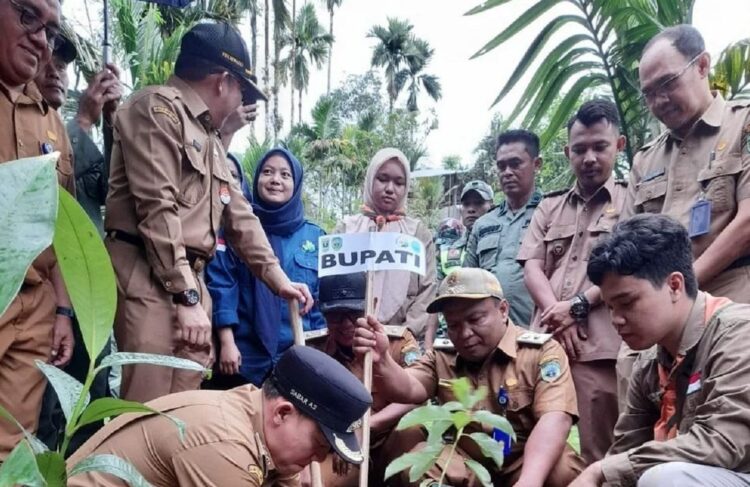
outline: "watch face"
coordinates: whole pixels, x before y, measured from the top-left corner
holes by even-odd
[[[185,295],[187,303],[187,304],[191,305],[195,305],[199,303],[200,298],[198,293],[197,290],[192,289],[185,291]]]

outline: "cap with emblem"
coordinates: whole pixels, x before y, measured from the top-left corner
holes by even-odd
[[[499,282],[493,274],[483,269],[475,268],[458,268],[450,273],[442,282],[439,287],[437,297],[427,306],[427,312],[432,313],[436,313],[441,311],[446,301],[453,298],[472,299],[483,299],[491,297],[499,299],[504,299],[503,291]]]
[[[225,22],[203,22],[196,25],[183,36],[181,43],[180,57],[184,56],[205,59],[225,68],[240,79],[243,84],[243,104],[250,104],[259,99],[267,101],[267,97],[263,93],[257,84],[257,76],[253,73],[249,54],[245,43],[238,31],[232,26]]]
[[[53,52],[53,56],[61,60],[66,64],[68,64],[75,60],[77,56],[77,50],[74,44],[67,35],[63,33],[59,36],[59,40],[55,47]]]
[[[366,279],[366,275],[364,272],[322,277],[319,282],[319,298],[318,303],[320,311],[323,313],[340,310],[345,310],[364,311],[365,307]]]
[[[490,185],[483,181],[479,180],[475,180],[467,183],[463,188],[461,195],[461,201],[469,193],[474,190],[480,197],[486,201],[494,201],[494,192]]]
[[[270,377],[281,395],[291,402],[303,413],[317,422],[324,435],[335,451],[347,462],[358,464],[363,461],[360,445],[354,431],[360,426],[361,419],[372,403],[372,398],[359,380],[341,364],[326,354],[310,347],[294,346],[283,353],[276,365]]]

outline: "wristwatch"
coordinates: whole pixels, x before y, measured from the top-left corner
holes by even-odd
[[[56,309],[56,314],[59,315],[65,316],[71,319],[73,319],[75,316],[74,310],[70,308],[66,307],[58,306]]]
[[[570,311],[570,316],[574,318],[577,321],[584,321],[587,317],[589,313],[590,308],[590,304],[584,293],[577,293],[570,301],[571,306]]]
[[[196,289],[188,289],[178,293],[173,294],[172,298],[175,304],[179,304],[185,306],[193,306],[197,305],[200,301],[200,295]]]

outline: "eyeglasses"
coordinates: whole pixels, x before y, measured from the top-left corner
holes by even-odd
[[[30,34],[35,34],[44,30],[48,48],[51,52],[62,43],[59,29],[50,25],[42,23],[39,17],[35,11],[27,6],[21,4],[14,0],[9,0],[11,5],[18,13],[21,26]]]
[[[673,92],[677,88],[678,84],[677,82],[682,75],[699,59],[703,52],[701,52],[693,58],[676,74],[666,79],[655,88],[641,91],[641,96],[647,101],[652,101],[661,96],[667,96]]]

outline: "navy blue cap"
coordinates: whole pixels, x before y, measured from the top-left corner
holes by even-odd
[[[372,403],[371,395],[354,375],[336,360],[321,351],[306,346],[293,346],[283,353],[273,370],[270,378],[282,396],[291,402],[301,412],[315,420],[333,449],[345,460],[351,463],[358,464],[363,461],[360,445],[354,431],[361,425],[361,419]]]
[[[319,288],[318,305],[321,312],[324,313],[337,310],[348,310],[365,311],[366,275],[364,272],[327,276],[320,278],[319,283]]]
[[[267,97],[257,85],[257,76],[253,73],[249,54],[246,45],[239,32],[232,26],[225,22],[203,22],[197,24],[184,35],[181,41],[181,47],[180,56],[189,56],[204,59],[215,63],[237,76],[243,82],[243,104],[252,104],[258,99],[267,101]]]

